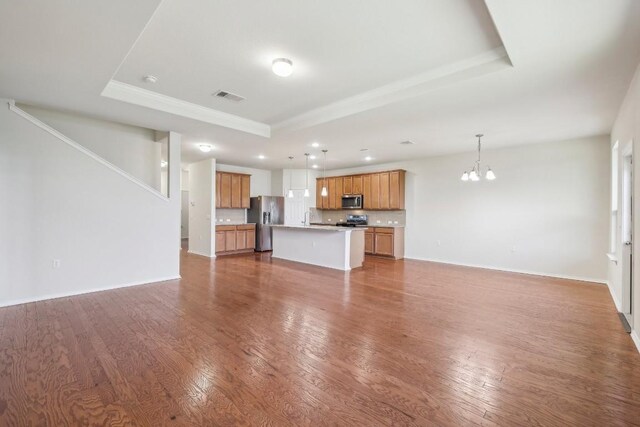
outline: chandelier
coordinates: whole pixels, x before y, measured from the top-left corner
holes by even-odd
[[[478,139],[478,145],[477,152],[478,150],[478,155],[477,159],[472,168],[470,172],[465,171],[460,179],[463,181],[478,181],[482,178],[481,163],[481,137],[483,137],[483,134],[477,134],[476,136]],[[496,180],[496,176],[489,166],[487,169],[485,175],[486,180]]]

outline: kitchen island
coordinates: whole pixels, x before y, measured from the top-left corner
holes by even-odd
[[[356,227],[318,226],[314,225],[306,226],[272,225],[273,233],[273,252],[272,257],[346,271],[362,266],[364,259],[364,233],[366,228]]]

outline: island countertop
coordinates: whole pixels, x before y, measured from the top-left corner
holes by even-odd
[[[333,225],[311,225],[307,226],[301,225],[271,225],[271,227],[278,228],[283,228],[305,230],[319,231],[332,232],[339,232],[360,231],[364,231],[367,227],[341,227]]]
[[[272,258],[278,258],[346,271],[363,266],[364,260],[365,236],[365,228],[338,227],[334,226],[272,225],[272,239],[273,247]]]

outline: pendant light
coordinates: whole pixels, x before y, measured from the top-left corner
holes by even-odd
[[[310,197],[310,194],[308,182],[308,167],[309,153],[305,153],[305,173],[306,183],[304,193],[304,197],[306,198]]]
[[[293,198],[294,196],[294,195],[292,187],[292,170],[294,169],[290,169],[290,174],[289,172],[290,177],[289,181],[290,181],[289,189],[287,195],[288,198]],[[294,158],[293,156],[289,156],[290,163],[292,163],[292,162]]]
[[[480,180],[482,175],[481,168],[481,137],[483,137],[483,134],[477,134],[476,136],[478,139],[478,146],[477,150],[478,154],[477,160],[469,172],[466,171],[462,174],[461,179],[463,181],[469,181],[476,182]],[[497,179],[495,174],[490,167],[488,167],[485,176],[487,180],[491,181]]]
[[[326,184],[326,154],[328,150],[327,149],[323,149],[322,151],[324,156],[323,163],[323,185],[321,191],[321,195],[322,197],[326,197],[328,196],[328,192]]]

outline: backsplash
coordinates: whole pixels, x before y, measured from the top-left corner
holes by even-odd
[[[324,223],[335,223],[341,221],[345,221],[348,214],[360,215],[364,214],[368,215],[368,223],[371,225],[388,225],[406,225],[406,210],[388,211],[378,211],[356,210],[315,210],[319,219]]]
[[[220,208],[216,208],[216,224],[232,223],[230,224],[246,223],[246,209],[236,209]]]

